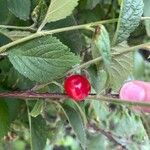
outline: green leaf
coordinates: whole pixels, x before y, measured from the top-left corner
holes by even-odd
[[[88,9],[92,9],[96,7],[97,3],[98,4],[103,0],[87,0],[86,8]]]
[[[3,35],[3,32],[2,34],[0,30],[0,46],[2,46],[9,43],[10,42],[12,41],[7,37],[8,36]]]
[[[13,89],[14,89],[14,90],[19,88],[21,90],[26,90],[30,89],[34,86],[34,82],[32,82],[27,78],[26,78],[16,70],[12,67],[11,68],[9,72],[8,71],[7,80],[7,87]],[[8,61],[9,63],[9,60]]]
[[[150,81],[150,63],[149,62],[145,62],[145,66],[144,75],[144,80],[148,82]]]
[[[73,66],[78,63],[79,63],[79,57],[75,56],[74,54],[70,52],[69,48],[61,43],[59,40],[54,37],[50,36],[46,36],[44,37],[38,38],[33,40],[17,46],[10,49],[8,53],[9,60],[10,60],[16,70],[17,70],[26,77],[27,77],[31,80],[39,82],[48,82],[64,76],[65,73]]]
[[[37,100],[37,101],[32,110],[30,113],[30,114],[32,117],[36,117],[41,114],[42,110],[43,112],[43,108],[44,102],[43,101]]]
[[[8,7],[11,12],[17,17],[23,20],[25,20],[29,19],[30,12],[31,2],[30,0],[7,0]]]
[[[82,118],[85,125],[86,125],[87,121],[87,120],[84,110],[81,106],[80,103],[78,103],[74,101],[73,101],[68,100],[64,102],[64,105],[66,105],[72,108],[77,112],[79,112]]]
[[[68,105],[62,105],[62,108],[67,118],[75,133],[83,148],[84,150],[86,147],[86,135],[84,125],[84,120],[83,122],[82,117],[80,113]]]
[[[107,77],[107,75],[106,71],[102,70],[97,70],[95,66],[92,66],[88,68],[88,72],[90,75],[90,79],[92,86],[98,95],[103,90],[106,88]]]
[[[79,53],[82,49],[82,43],[83,43],[80,32],[78,31],[80,30],[76,30],[72,31],[69,31],[61,33],[58,33],[54,35],[59,39],[60,39],[60,41],[69,47],[72,51],[72,52],[77,53]],[[50,30],[64,27],[67,27],[77,25],[77,23],[73,15],[70,16],[64,19],[60,20],[59,21],[50,23],[46,25],[46,29],[52,29]]]
[[[129,37],[131,32],[133,32],[137,26],[138,26],[141,19],[141,17],[143,13],[143,0],[122,0],[121,8],[120,12],[119,19],[115,35],[113,41],[113,43],[114,45],[120,43],[124,41]]]
[[[150,10],[149,8],[150,4],[150,0],[144,0],[144,17],[150,17]],[[145,25],[147,34],[150,38],[150,20],[145,20]]]
[[[149,127],[150,121],[150,116],[145,113],[142,113],[141,116],[142,121],[145,127],[145,129],[147,133],[149,138],[150,138],[150,125]]]
[[[127,109],[127,108],[115,105],[112,107],[110,106],[106,103],[96,101],[92,101],[92,106],[93,104],[94,111],[99,122],[99,127],[105,130],[110,132],[116,141],[118,141],[118,143],[121,143],[127,147],[127,149],[132,150],[134,146],[137,149],[141,149],[145,147],[149,147],[149,140],[143,125],[139,115],[134,114],[134,113]],[[105,143],[105,149],[111,146],[110,143]],[[106,140],[103,140],[106,142],[107,138]]]
[[[44,119],[40,116],[39,116],[35,118],[31,118],[31,124],[32,122],[31,127],[31,137],[32,143],[31,141],[32,145],[32,150],[43,150],[46,144],[47,136],[48,135],[47,128],[46,124],[45,119]]]
[[[96,101],[92,101],[92,103],[91,103],[93,106],[95,114],[99,122],[101,127],[107,129],[108,127],[109,119],[112,114],[113,116],[113,112],[110,113],[110,110],[107,104],[103,102]]]
[[[0,16],[0,24],[7,24],[10,18],[10,14],[8,9],[7,6],[7,1],[5,0],[0,0],[0,14],[3,14],[1,15]]]
[[[45,17],[40,27],[41,30],[45,25],[46,23],[61,20],[59,19],[63,19],[70,15],[71,15],[71,14],[74,9],[78,4],[78,1],[80,0],[60,0],[62,1],[58,0],[51,0],[51,2]]]
[[[119,57],[115,58],[112,59],[111,69],[112,75],[112,89],[116,90],[120,89],[120,88],[124,82],[124,81],[128,79],[128,77],[132,74],[133,66],[133,58],[132,53],[128,53],[130,54],[124,54]]]
[[[48,7],[45,1],[46,0],[42,0],[38,1],[38,2],[35,7],[33,11],[32,12],[31,17],[35,24],[40,25],[44,18],[47,11]]]
[[[111,81],[112,89],[118,91],[121,87],[123,83],[124,83],[126,79],[127,80],[130,75],[132,75],[133,67],[133,54],[132,52],[130,53],[124,54],[117,56],[116,56],[112,58],[111,71],[112,79]],[[123,47],[117,47],[115,52],[119,53],[120,51],[121,53],[122,48]]]
[[[105,147],[107,143],[106,139],[103,135],[99,134],[88,134],[88,137],[87,150],[105,150]]]
[[[0,33],[4,34],[6,36],[13,41],[20,39],[27,36],[31,35],[31,32],[27,31],[19,31],[15,30],[17,31],[13,30],[14,31],[6,30],[0,30]]]
[[[8,98],[6,99],[5,97],[5,100],[7,104],[8,108],[7,107],[9,114],[9,118],[11,122],[15,120],[18,116],[19,114],[20,116],[20,112],[22,108],[22,104],[24,104],[24,101],[23,101],[19,99],[14,99],[10,98],[12,99]]]
[[[49,139],[51,144],[54,144],[58,142],[59,141],[61,141],[61,143],[64,138],[65,134],[65,130],[66,130],[64,125],[63,122],[64,124],[63,120],[58,121],[50,120],[49,121],[48,127],[51,129],[48,133],[48,139]]]
[[[5,88],[7,85],[7,83],[5,83],[6,79],[7,79],[8,73],[10,69],[12,66],[12,65],[9,61],[7,57],[6,57],[0,61],[0,71],[1,69],[0,78],[0,84],[2,88],[2,89],[6,89]]]
[[[3,101],[5,100],[1,98],[0,101],[0,139],[7,134],[9,126],[9,114],[7,105],[5,101]]]
[[[136,149],[144,149],[144,147],[148,147],[149,150],[149,146],[150,146],[148,137],[142,122],[139,116],[131,112],[127,112],[129,111],[126,109],[125,109],[121,111],[118,110],[113,116],[111,116],[110,120],[110,124],[111,124],[115,127],[111,129],[113,134],[114,133],[117,137],[118,135],[118,139],[121,143],[122,140],[127,141],[124,143],[127,143],[129,138],[131,140],[130,144],[126,144],[127,149],[132,150],[134,146]],[[119,137],[123,137],[121,138],[119,138]]]
[[[99,26],[97,26],[96,32],[94,36],[94,40],[95,48],[93,48],[92,52],[93,58],[96,58],[102,56],[103,61],[104,65],[104,69],[108,72],[110,71],[111,55],[110,48],[110,43],[109,36],[107,31],[103,25]],[[99,64],[97,64],[98,70],[100,69],[101,65]]]
[[[94,8],[98,6],[99,3],[99,7],[101,4],[102,6],[100,11],[102,12],[103,10],[101,9],[109,9],[104,7],[111,5],[112,6],[113,5],[111,0],[83,0],[81,1],[80,2],[80,8],[81,10],[87,8],[85,9],[90,9],[91,12],[92,9],[93,13],[95,11]],[[89,11],[89,10],[87,11],[88,13]]]
[[[138,80],[143,80],[143,76],[145,68],[145,62],[141,54],[137,51],[137,52],[134,53],[134,67],[133,71],[134,75],[134,78]]]

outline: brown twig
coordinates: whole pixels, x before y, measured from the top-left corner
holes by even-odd
[[[48,99],[48,98],[53,100],[57,100],[59,101],[60,99],[69,98],[66,94],[60,93],[38,93],[30,91],[26,91],[22,92],[24,91],[20,92],[16,91],[14,92],[2,92],[0,93],[0,97],[10,97],[23,99],[27,99],[29,98],[30,100],[34,100],[36,98],[44,99]]]
[[[112,142],[117,145],[122,146],[120,147],[124,150],[127,150],[126,146],[119,142],[115,139],[113,134],[110,132],[108,132],[101,128],[96,126],[95,124],[88,124],[88,128],[89,127],[96,131],[97,132],[101,133],[102,134],[106,137]]]
[[[61,101],[65,99],[69,99],[71,98],[64,93],[39,93],[31,91],[14,91],[12,92],[2,92],[0,93],[0,97],[7,97],[23,99],[28,100],[34,100],[36,98],[45,100],[50,101]],[[103,101],[105,102],[118,104],[123,105],[135,106],[146,107],[150,107],[150,102],[142,102],[137,100],[137,101],[122,100],[122,99],[117,98],[111,94],[111,96],[109,95],[106,96],[100,95],[97,96],[96,94],[89,94],[89,96],[85,99],[90,100]]]

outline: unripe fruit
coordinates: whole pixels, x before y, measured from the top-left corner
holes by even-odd
[[[120,91],[120,99],[123,99],[131,101],[147,102],[150,102],[150,82],[148,82],[133,80],[135,81],[128,82],[123,85]],[[143,111],[148,112],[150,112],[150,108],[146,107],[134,107],[134,109]]]
[[[89,94],[91,90],[91,86],[89,82],[85,76],[80,75],[76,74],[77,75],[72,75],[67,78],[64,83],[64,88],[68,96],[70,96],[73,100],[77,101],[81,101],[85,99]]]

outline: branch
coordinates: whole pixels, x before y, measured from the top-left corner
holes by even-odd
[[[81,25],[70,26],[68,27],[60,28],[52,30],[46,31],[48,30],[43,30],[39,32],[37,32],[24,38],[14,41],[5,45],[1,47],[0,48],[0,53],[1,53],[14,46],[27,41],[43,36],[49,35],[62,32],[75,30],[82,29],[88,29],[88,31],[90,27],[95,26],[100,24],[111,23],[115,22],[119,19],[111,19],[109,20],[99,21],[85,24]]]
[[[116,19],[112,19],[100,21],[89,23],[81,25],[70,26],[68,27],[60,28],[48,31],[44,30],[39,32],[37,32],[24,38],[14,41],[5,45],[1,47],[0,48],[0,53],[1,53],[14,46],[27,41],[37,38],[42,36],[49,35],[57,33],[69,31],[83,29],[89,30],[89,28],[94,26],[102,24],[113,23],[118,21],[118,18],[114,18]],[[145,20],[150,19],[150,17],[142,17],[141,20]],[[9,26],[12,27],[14,26]],[[21,26],[20,28],[22,28]]]
[[[93,129],[97,132],[101,133],[102,134],[106,137],[112,142],[117,145],[122,146],[120,147],[124,150],[127,150],[126,146],[119,142],[115,139],[113,134],[110,132],[108,132],[101,128],[96,126],[95,124],[88,124],[88,128],[89,127]],[[117,138],[119,139],[118,136]]]
[[[0,29],[9,29],[22,30],[34,32],[37,30],[32,26],[18,26],[4,25],[0,25]]]
[[[48,99],[50,101],[57,101],[55,100],[59,101],[63,99],[70,99],[70,97],[69,97],[64,93],[38,93],[30,91],[25,91],[17,92],[19,91],[15,91],[13,92],[2,92],[0,93],[0,97],[6,97],[17,98],[22,99],[35,100],[35,98],[47,100]],[[146,107],[150,107],[150,102],[139,102],[138,100],[136,101],[122,100],[117,98],[113,98],[113,95],[109,96],[98,95],[98,96],[95,94],[91,94],[85,99],[89,100],[104,101],[106,101],[104,102],[119,104],[124,105],[135,106]],[[114,96],[116,96],[115,94]]]
[[[145,48],[146,50],[150,51],[150,42],[142,44],[127,48],[121,48],[123,49],[119,51],[121,52],[112,53],[112,57],[118,57],[123,54],[125,54],[131,52],[132,52],[141,48]],[[74,68],[68,71],[68,74],[75,71],[76,70],[80,70],[80,69],[89,67],[89,66],[98,62],[102,61],[102,57],[98,57],[94,59],[93,59],[82,64],[78,66],[77,66]]]
[[[89,30],[90,28],[91,27],[96,26],[101,24],[114,23],[118,21],[118,18],[116,18],[112,19],[106,20],[94,22],[81,25],[70,26],[68,27],[60,28],[48,31],[45,30],[44,32],[44,30],[39,32],[37,32],[24,38],[14,41],[5,45],[1,47],[0,48],[0,53],[1,53],[14,46],[19,44],[33,39],[36,38],[47,35],[49,35],[57,33],[69,31],[83,29]],[[12,26],[8,26],[6,27],[10,28],[8,27],[16,29],[18,28],[19,30],[19,28],[26,29],[30,28],[33,26],[29,27],[22,27]],[[150,17],[141,17],[141,20],[149,20],[150,18]],[[5,26],[0,26],[3,27]]]
[[[100,95],[96,96],[94,95],[90,95],[86,98],[89,100],[104,101],[109,103],[113,103],[122,105],[135,106],[146,107],[150,107],[150,102],[142,102],[137,100],[131,101],[123,99],[114,98],[106,96]]]
[[[30,91],[23,91],[21,92],[15,91],[13,92],[2,92],[0,93],[0,97],[9,97],[14,98],[25,99],[34,100],[36,98],[43,99],[47,99],[58,100],[66,98],[66,99],[69,98],[66,94],[60,93],[38,93]]]
[[[0,28],[9,29],[21,30],[30,31],[38,31],[36,30],[38,29],[34,28],[34,24],[30,26],[19,26],[5,25],[0,25]],[[118,18],[114,18],[116,19],[112,19],[101,21],[101,24],[109,23],[113,23],[118,21]],[[85,24],[86,25],[91,24],[91,26],[97,24],[98,23],[99,25],[99,21],[97,22],[96,22]],[[150,17],[141,17],[141,20],[149,20],[150,18]]]

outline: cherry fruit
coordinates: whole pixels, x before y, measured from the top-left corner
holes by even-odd
[[[90,83],[85,76],[80,75],[76,74],[77,75],[72,75],[67,78],[66,79],[64,83],[64,88],[68,96],[70,96],[73,100],[77,101],[81,101],[85,99],[89,94],[91,90],[91,86]]]

